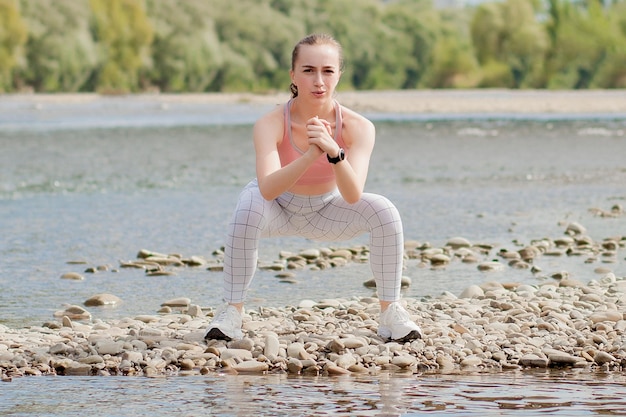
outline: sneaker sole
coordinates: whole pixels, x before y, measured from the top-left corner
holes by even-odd
[[[413,330],[406,335],[401,338],[397,339],[394,339],[394,341],[401,342],[407,342],[412,341],[418,339],[422,339],[422,333],[416,330]]]
[[[205,340],[221,340],[230,341],[233,339],[232,338],[225,334],[220,330],[217,328],[213,328],[208,331],[204,337]]]

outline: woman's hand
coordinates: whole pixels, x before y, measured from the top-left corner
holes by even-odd
[[[313,145],[320,149],[322,153],[326,153],[333,157],[337,156],[339,152],[339,146],[336,142],[333,137],[331,124],[327,121],[316,116],[307,121],[306,128],[309,145],[310,147]]]
[[[292,187],[303,174],[323,153],[322,149],[316,144],[310,145],[305,153],[300,157],[283,167],[278,152],[278,143],[283,138],[284,132],[283,110],[280,108],[260,118],[255,124],[253,130],[253,137],[255,149],[257,178],[262,196],[268,200],[274,199]]]

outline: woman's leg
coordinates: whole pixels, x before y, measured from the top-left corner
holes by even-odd
[[[385,337],[412,339],[421,335],[419,327],[409,320],[408,315],[396,302],[400,299],[400,291],[403,257],[403,233],[401,219],[395,206],[386,198],[380,195],[365,193],[360,201],[354,204],[347,204],[338,193],[310,197],[287,194],[277,200],[267,201],[261,195],[257,185],[252,182],[241,194],[231,223],[225,248],[224,273],[224,299],[230,304],[218,314],[205,334],[206,338],[228,339],[241,337],[241,310],[245,296],[256,269],[259,241],[262,236],[296,235],[316,240],[333,241],[347,240],[366,232],[370,232],[370,264],[377,283],[378,294],[383,312],[391,304],[393,308],[382,317],[378,333]],[[397,324],[398,312],[402,316]]]
[[[381,311],[378,333],[382,338],[403,341],[408,341],[423,337],[421,329],[411,318],[409,314],[399,303],[400,295],[404,248],[402,222],[395,206],[386,197],[366,193],[358,203],[348,205],[339,195],[308,222],[312,227],[308,230],[311,238],[331,240],[345,240],[364,232],[370,232],[370,265],[376,281]]]
[[[399,300],[403,265],[404,244],[402,223],[398,210],[386,197],[365,192],[356,204],[348,204],[340,196],[336,196],[333,200],[309,220],[310,227],[302,231],[305,236],[317,240],[325,240],[336,241],[347,240],[364,233],[370,233],[370,266],[376,281],[378,294],[380,300],[387,303]]]
[[[229,303],[241,307],[245,299],[248,288],[256,270],[258,258],[258,251],[260,238],[267,233],[269,223],[274,222],[284,223],[282,210],[276,201],[268,201],[263,198],[256,182],[252,182],[241,193],[230,223],[225,244],[224,265],[224,300]]]
[[[243,304],[248,288],[256,270],[260,237],[267,234],[268,225],[273,221],[279,224],[284,223],[282,209],[275,201],[267,201],[262,197],[256,181],[251,181],[241,193],[230,223],[225,244],[224,257],[223,286],[224,300],[227,304],[217,311],[214,318],[205,332],[205,339],[220,339],[229,340],[242,338],[242,320]]]

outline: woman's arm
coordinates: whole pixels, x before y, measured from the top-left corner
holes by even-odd
[[[360,115],[344,108],[344,124],[342,130],[342,136],[347,147],[345,160],[333,165],[337,186],[343,198],[349,203],[355,203],[361,198],[367,177],[371,155],[375,141],[375,128],[372,122]],[[335,158],[339,153],[339,146],[331,136],[328,123],[318,119],[310,119],[308,127],[309,143],[316,145],[330,156]]]
[[[253,129],[253,138],[256,156],[256,171],[260,192],[266,200],[274,199],[291,188],[304,173],[322,153],[318,146],[310,146],[302,156],[282,168],[278,151],[278,144],[283,135],[283,120],[281,111],[274,111],[258,120]]]
[[[346,160],[334,165],[335,174],[337,182],[338,188],[346,201],[350,203],[355,203],[360,199],[364,189],[368,173],[370,159],[373,149],[375,141],[375,128],[372,122],[359,116],[359,119],[348,119],[345,124],[342,132],[345,144],[348,148]]]

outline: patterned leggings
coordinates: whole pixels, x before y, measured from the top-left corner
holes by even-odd
[[[261,237],[298,236],[321,241],[334,241],[347,240],[366,232],[370,232],[370,265],[376,281],[379,300],[386,301],[399,301],[403,258],[403,233],[402,224],[397,208],[386,198],[377,194],[363,193],[361,199],[355,204],[346,203],[337,190],[325,194],[312,196],[284,193],[275,200],[267,201],[261,195],[257,181],[253,180],[242,191],[231,222],[225,246],[224,271],[224,298],[226,302],[235,303],[243,302],[257,266],[259,241]]]

